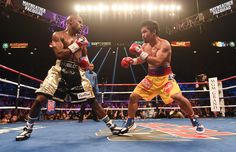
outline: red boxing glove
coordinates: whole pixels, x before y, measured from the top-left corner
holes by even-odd
[[[136,55],[140,55],[143,50],[142,49],[141,45],[134,43],[130,46],[129,51],[131,52],[129,53]]]
[[[75,40],[76,41],[67,47],[72,51],[70,52],[74,53],[78,50],[83,46],[88,46],[88,42],[89,43],[87,39],[85,38],[87,37],[82,36],[80,37],[79,38]]]
[[[146,60],[146,58],[150,55],[148,53],[144,52],[141,45],[134,43],[130,46],[129,50],[131,54],[139,55],[142,60]]]
[[[84,46],[88,46],[88,42],[89,43],[86,37],[82,36],[81,36],[75,41],[79,47]]]
[[[134,62],[134,60],[130,57],[124,57],[121,62],[121,66],[124,68],[128,68],[130,64],[133,64]]]
[[[79,65],[81,68],[87,70],[89,66],[89,61],[87,56],[80,58]]]

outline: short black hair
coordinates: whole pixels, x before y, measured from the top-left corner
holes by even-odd
[[[150,20],[146,20],[148,21],[144,21],[141,25],[141,29],[143,27],[147,27],[152,33],[156,33],[156,35],[159,35],[159,30],[160,32],[159,25],[156,21]]]
[[[81,20],[83,24],[83,20],[82,17],[78,14],[72,13],[74,14],[70,14],[67,18],[68,21],[68,18],[72,18],[81,19]]]

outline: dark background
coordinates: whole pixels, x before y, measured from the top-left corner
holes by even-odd
[[[236,14],[229,15],[212,22],[203,24],[201,33],[198,26],[189,30],[176,33],[172,35],[168,35],[165,30],[165,27],[187,17],[197,13],[197,6],[195,0],[172,0],[181,5],[182,9],[176,16],[171,17],[166,13],[155,12],[149,17],[146,13],[142,14],[138,13],[128,14],[123,14],[105,13],[101,16],[93,13],[80,13],[84,20],[85,24],[89,26],[89,31],[88,40],[92,42],[98,41],[125,42],[129,43],[136,40],[141,40],[140,29],[140,24],[144,21],[150,18],[158,21],[160,25],[161,31],[160,36],[170,41],[174,40],[179,41],[191,41],[192,45],[190,48],[172,48],[173,52],[172,57],[172,65],[176,78],[179,82],[194,81],[195,76],[201,73],[205,73],[210,77],[217,77],[220,79],[235,75],[236,73],[236,48],[218,48],[211,46],[211,41],[232,41],[236,42],[236,33],[235,29],[236,25]],[[31,46],[27,49],[22,49],[0,50],[0,63],[7,66],[41,79],[45,77],[49,68],[55,64],[55,56],[53,52],[48,46],[52,33],[49,29],[50,25],[26,16],[7,11],[1,8],[0,25],[0,43],[9,42],[29,42]],[[57,13],[66,16],[74,12],[73,5],[76,3],[92,3],[98,1],[66,0],[27,0],[30,2]],[[115,58],[115,52],[118,46],[113,46],[99,73],[99,84],[103,81],[112,82],[112,78]],[[114,83],[134,83],[130,69],[121,69],[120,62],[125,55],[124,47],[118,47],[118,57],[116,69],[116,74]],[[200,11],[208,9],[224,2],[223,0],[199,0],[199,7]],[[97,72],[109,48],[105,46],[94,62]],[[138,83],[146,74],[141,66],[133,67],[135,77]],[[91,61],[100,48],[93,47],[89,49],[89,57]],[[169,0],[158,0],[153,3],[172,2]],[[139,3],[142,1],[133,0],[134,3]],[[109,3],[114,1],[104,1],[102,2]],[[33,55],[28,52],[34,51]],[[11,51],[11,55],[7,54]],[[197,51],[197,53],[192,52]]]

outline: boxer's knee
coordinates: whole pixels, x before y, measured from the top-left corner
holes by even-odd
[[[97,103],[96,98],[89,98],[91,99],[87,99],[87,102],[93,107],[97,106],[98,102]]]
[[[96,98],[90,98],[92,99],[88,99],[88,103],[89,103],[92,109],[96,111],[103,110],[102,106],[97,102]]]
[[[185,99],[184,96],[180,93],[178,93],[171,96],[171,97],[174,101],[179,102],[185,101],[183,100]]]
[[[91,98],[93,99],[88,99],[88,102],[92,108],[93,111],[94,109],[94,113],[96,113],[97,114],[99,119],[101,119],[105,117],[106,115],[106,113],[104,109],[101,105],[100,102],[99,104],[95,98]]]
[[[133,103],[139,102],[137,101],[140,100],[140,96],[138,94],[132,93],[130,96],[130,101],[128,102]]]
[[[45,103],[48,99],[48,97],[44,95],[37,95],[37,96],[34,102],[35,104],[40,106]]]
[[[47,96],[43,95],[37,95],[37,96],[34,102],[33,103],[29,113],[29,117],[32,118],[36,118],[38,117],[42,106],[47,100],[48,99]]]
[[[43,94],[39,93],[38,92],[36,99],[39,100],[44,101],[49,100],[47,99],[51,97],[52,96],[44,94],[42,93]]]

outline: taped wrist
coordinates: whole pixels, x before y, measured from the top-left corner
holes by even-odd
[[[149,54],[145,52],[141,52],[140,57],[143,61],[147,59],[146,58],[150,55]]]
[[[137,65],[138,61],[138,59],[137,58],[133,58],[133,62],[132,65]]]
[[[75,42],[70,45],[68,47],[72,53],[74,53],[80,48],[78,44]]]

